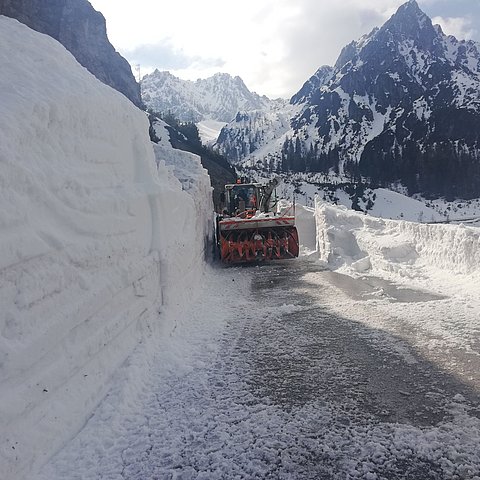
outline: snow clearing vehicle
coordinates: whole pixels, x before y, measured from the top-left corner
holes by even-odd
[[[272,211],[277,209],[277,200],[275,190],[280,183],[280,179],[276,178],[266,183],[245,183],[227,184],[222,198],[223,206],[222,214],[217,217],[217,243],[221,259],[225,264],[248,263],[269,260],[293,258],[298,257],[299,251],[298,233],[295,224],[295,205],[280,212]]]

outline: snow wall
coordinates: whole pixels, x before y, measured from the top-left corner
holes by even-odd
[[[316,251],[316,224],[314,219],[315,209],[298,204],[295,205],[295,222],[299,237],[300,249],[300,255],[307,256]]]
[[[452,283],[452,275],[468,278],[467,285],[476,286],[480,280],[480,229],[473,227],[467,227],[462,225],[426,224],[396,220],[388,220],[376,218],[316,200],[315,217],[317,236],[316,242],[318,255],[329,267],[355,273],[371,273],[389,277],[395,280],[421,280],[425,269],[438,272],[428,276],[429,279],[438,279],[440,283],[449,276],[447,283]]]
[[[211,225],[211,189],[208,175],[195,156],[188,155],[191,171],[186,174],[186,159],[183,155],[177,169],[173,149],[164,146],[155,153],[148,136],[147,117],[121,94],[101,83],[89,73],[55,40],[35,32],[14,20],[0,16],[0,285],[0,471],[2,480],[26,478],[81,428],[107,391],[111,377],[139,342],[161,330],[169,304],[180,304],[200,281],[204,264],[205,244]]]

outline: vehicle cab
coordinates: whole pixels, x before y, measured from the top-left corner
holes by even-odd
[[[244,184],[237,183],[239,184],[229,184],[225,185],[225,199],[224,214],[227,214],[231,216],[235,216],[247,212],[250,214],[254,214],[259,208],[259,201],[261,194],[261,189],[262,185],[258,183]]]

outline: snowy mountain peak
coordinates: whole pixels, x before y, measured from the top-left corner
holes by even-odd
[[[418,4],[415,0],[409,0],[409,1],[400,6],[395,14],[390,18],[395,22],[403,23],[407,22],[411,22],[415,23],[421,27],[430,22],[430,18],[422,11]]]
[[[416,0],[410,0],[400,6],[397,11],[392,18],[402,18],[411,19],[416,18],[417,20],[422,22],[429,18],[420,8]]]
[[[181,121],[188,121],[199,122],[205,120],[212,120],[226,123],[234,118],[238,111],[255,110],[269,107],[271,101],[266,97],[262,97],[248,89],[242,79],[238,76],[233,77],[227,73],[217,73],[211,77],[194,81],[180,79],[169,72],[160,71],[157,69],[151,74],[144,77],[141,83],[143,101],[150,108],[158,112],[170,112]]]
[[[155,69],[152,75],[161,78],[161,77],[170,78],[176,78],[175,76],[168,71],[160,71],[159,69]]]
[[[400,6],[396,13],[384,25],[381,30],[388,31],[399,40],[403,40],[407,38],[413,39],[422,43],[425,48],[431,45],[438,32],[433,27],[431,19],[422,11],[415,0],[412,0]]]

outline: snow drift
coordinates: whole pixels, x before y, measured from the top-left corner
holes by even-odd
[[[466,289],[476,296],[480,277],[480,232],[478,228],[461,225],[423,224],[405,221],[380,219],[348,210],[344,207],[333,206],[317,200],[315,210],[315,216],[317,236],[317,249],[320,259],[330,267],[348,273],[358,274],[369,273],[402,282],[414,282],[442,290]]]
[[[195,167],[190,179],[192,187],[203,199],[195,201],[176,178],[174,169],[160,158],[167,155],[170,164],[175,162],[175,154],[165,146],[155,157],[148,135],[148,122],[145,115],[121,94],[104,85],[89,73],[56,41],[29,29],[16,21],[0,16],[0,203],[0,429],[1,433],[0,468],[3,479],[20,479],[41,464],[71,436],[79,430],[107,390],[109,379],[139,341],[163,323],[161,304],[179,303],[186,289],[197,281],[201,272],[211,207],[209,179],[196,158],[190,155],[189,160]]]

